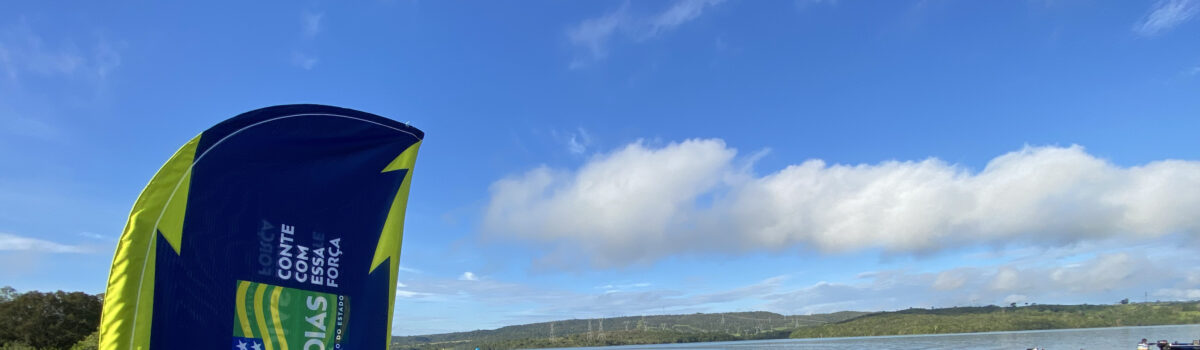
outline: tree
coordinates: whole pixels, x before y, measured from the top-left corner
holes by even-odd
[[[1127,298],[1120,300],[1120,304],[1125,305],[1127,305],[1129,303],[1129,299]]]
[[[0,343],[22,343],[38,348],[66,349],[95,331],[99,324],[101,305],[99,297],[79,292],[68,293],[61,291],[50,293],[32,291],[20,294],[7,302],[0,303]]]
[[[2,303],[10,301],[14,298],[19,295],[13,287],[9,286],[0,287],[0,303]]]
[[[80,341],[70,348],[70,350],[98,350],[98,330]]]

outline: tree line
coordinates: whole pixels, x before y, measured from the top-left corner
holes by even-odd
[[[445,348],[472,349],[478,347],[483,349],[536,348],[649,344],[786,338],[795,328],[817,325],[849,319],[867,313],[859,312],[843,312],[813,315],[784,315],[770,312],[757,311],[753,312],[707,313],[642,316],[629,316],[605,318],[564,320],[503,327],[498,329],[416,336],[394,337],[392,349],[441,349]]]
[[[1131,304],[1125,303],[1115,305],[1055,305],[963,307],[940,309],[911,309],[893,312],[874,313],[845,321],[797,329],[791,333],[791,338],[811,338],[956,333],[1060,329],[1185,324],[1200,324],[1200,302],[1172,302]]]
[[[901,335],[1055,329],[1182,324],[1200,324],[1200,302],[1131,303],[1125,302],[1114,305],[1050,305],[959,307],[932,309],[915,308],[897,311],[870,313],[852,312],[796,317],[764,312],[605,318],[604,328],[599,327],[601,319],[569,320],[504,327],[499,329],[420,336],[394,337],[392,350],[475,349],[558,348],[573,347],[700,342],[766,339]]]
[[[0,350],[93,350],[98,347],[97,339],[103,296],[86,294],[81,292],[43,292],[31,291],[22,293],[9,286],[0,288]]]

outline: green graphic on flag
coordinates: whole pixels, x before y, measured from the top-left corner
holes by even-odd
[[[236,292],[236,308],[233,332],[233,348],[239,350],[340,349],[340,344],[345,335],[348,299],[344,296],[239,280]]]

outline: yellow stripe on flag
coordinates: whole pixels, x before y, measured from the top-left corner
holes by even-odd
[[[253,335],[251,325],[247,315],[246,296],[249,288],[250,282],[244,281],[239,281],[236,298],[237,308],[237,314],[244,337],[250,338]]]
[[[276,287],[271,294],[270,305],[270,312],[273,320],[276,336],[278,337],[280,350],[288,350],[287,342],[285,338],[279,311],[279,300],[283,287]]]
[[[255,312],[258,327],[261,332],[262,337],[266,350],[274,350],[273,342],[268,328],[266,324],[266,319],[267,315],[263,311],[265,306],[263,300],[267,286],[263,284],[259,284],[256,289],[254,302]]]

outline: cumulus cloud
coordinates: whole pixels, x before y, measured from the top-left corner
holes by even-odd
[[[1136,33],[1145,36],[1152,36],[1169,30],[1192,19],[1200,10],[1200,1],[1194,0],[1159,0],[1152,7],[1146,16],[1134,25],[1133,30]]]
[[[576,172],[556,170],[545,167],[536,168],[521,176],[501,180],[491,185],[492,196],[485,215],[485,225],[496,232],[526,239],[553,241],[565,241],[600,246],[586,248],[603,260],[642,259],[646,257],[662,255],[665,247],[681,243],[679,239],[687,238],[676,227],[697,220],[696,199],[721,182],[724,171],[735,155],[735,151],[726,148],[722,142],[714,140],[691,140],[652,150],[640,142],[629,145],[617,152],[594,159]]]
[[[464,272],[461,276],[460,274],[459,280],[464,281],[477,281],[478,277],[472,272],[468,271],[469,272]]]
[[[89,251],[82,246],[67,245],[39,239],[26,237],[5,233],[0,233],[0,251],[24,251],[54,253],[85,253]]]
[[[606,154],[597,155],[577,169],[555,169],[543,166],[492,183],[483,221],[486,233],[494,237],[508,237],[552,246],[547,263],[561,264],[583,256],[594,266],[609,267],[648,262],[676,254],[713,253],[778,252],[799,247],[834,253],[874,248],[903,253],[919,253],[980,244],[1023,244],[1037,246],[1061,246],[1085,241],[1117,237],[1145,239],[1178,233],[1195,238],[1200,228],[1200,161],[1162,160],[1123,168],[1086,152],[1082,147],[1028,147],[995,157],[979,172],[933,158],[915,161],[887,161],[875,164],[830,164],[815,158],[766,175],[756,175],[736,159],[737,151],[718,139],[695,139],[654,148],[640,141]]]
[[[938,274],[937,277],[932,286],[934,289],[941,290],[952,290],[960,288],[964,285],[968,277],[965,271],[959,269],[951,270],[944,271]]]
[[[679,0],[662,12],[653,15],[641,16],[630,13],[628,3],[614,11],[598,17],[584,20],[568,29],[566,35],[570,43],[582,51],[570,64],[570,68],[579,68],[601,60],[607,57],[609,43],[615,35],[621,34],[634,41],[645,41],[674,30],[680,26],[701,16],[707,8],[718,5],[725,0]]]
[[[1022,281],[1019,272],[1013,268],[1006,267],[999,269],[989,284],[990,289],[998,291],[1011,291],[1020,287]]]
[[[1050,279],[1070,290],[1077,291],[1104,290],[1116,288],[1121,286],[1132,278],[1142,267],[1151,265],[1147,258],[1141,256],[1135,257],[1125,253],[1104,254],[1085,264],[1070,265],[1057,268],[1050,272]]]

